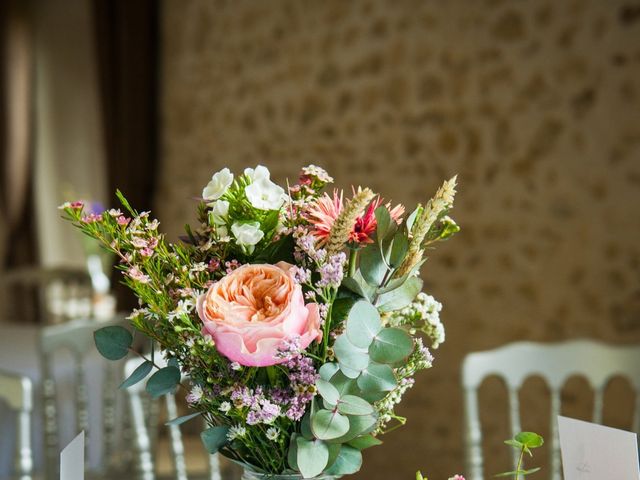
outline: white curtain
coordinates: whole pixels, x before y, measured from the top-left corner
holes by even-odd
[[[84,258],[79,232],[61,220],[57,206],[67,200],[82,199],[104,203],[107,198],[106,189],[107,181],[100,113],[94,27],[89,0],[37,0],[35,8],[36,143],[35,152],[35,197],[40,260],[44,266],[74,265],[83,266]]]

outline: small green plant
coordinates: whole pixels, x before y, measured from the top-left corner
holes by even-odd
[[[533,457],[532,449],[537,448],[543,445],[544,441],[543,437],[533,432],[520,432],[513,439],[507,440],[504,443],[514,448],[520,452],[516,468],[516,470],[502,473],[495,475],[497,477],[506,477],[513,476],[514,480],[518,480],[536,472],[540,470],[540,467],[533,468],[528,470],[524,469],[523,461],[525,452],[526,453]]]

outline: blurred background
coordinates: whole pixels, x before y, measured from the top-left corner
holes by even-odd
[[[367,185],[391,200],[408,205],[426,201],[444,179],[458,173],[459,191],[453,215],[463,230],[451,241],[439,246],[424,267],[425,289],[445,305],[441,315],[448,339],[435,353],[435,368],[422,373],[398,410],[409,419],[406,426],[384,437],[384,445],[366,452],[363,471],[353,478],[410,478],[418,468],[435,480],[464,470],[463,411],[460,371],[463,355],[518,340],[555,341],[584,337],[621,345],[640,342],[640,2],[628,0],[349,1],[95,0],[6,0],[0,5],[1,65],[0,277],[24,270],[85,269],[92,252],[73,229],[59,219],[58,204],[79,198],[115,207],[114,189],[120,188],[138,210],[153,209],[168,237],[176,240],[186,222],[194,222],[195,198],[214,172],[225,166],[238,173],[246,166],[266,165],[278,183],[296,179],[301,166],[312,163],[325,167],[340,186]],[[481,389],[486,462],[493,473],[507,469],[508,454],[500,442],[509,436],[507,400],[503,383],[491,378]],[[524,409],[522,428],[548,435],[549,406],[542,381],[531,379],[520,394]],[[628,430],[635,402],[628,383],[615,379],[606,390],[604,423]],[[563,390],[564,414],[589,419],[593,402],[587,382],[576,377]],[[43,323],[42,310],[33,309],[6,288],[0,290],[3,322]],[[134,305],[113,276],[97,302],[116,295],[118,304],[105,306],[119,312]],[[102,259],[105,274],[110,275],[109,259]]]

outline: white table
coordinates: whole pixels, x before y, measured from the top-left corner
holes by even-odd
[[[0,323],[0,368],[27,376],[34,382],[34,411],[32,425],[32,437],[35,460],[35,471],[42,470],[44,457],[43,444],[44,435],[41,382],[42,378],[38,348],[41,326]],[[87,463],[89,468],[99,468],[101,464],[102,446],[102,384],[104,376],[104,360],[95,349],[85,357],[85,366],[87,370],[87,381],[90,418],[89,422],[90,434],[87,449]],[[74,404],[74,372],[70,352],[60,351],[55,354],[54,376],[56,380],[58,407],[59,441],[61,448],[67,445],[76,435]],[[15,450],[15,418],[0,401],[0,477],[8,475],[13,469]],[[100,328],[100,322],[95,322],[96,329]]]

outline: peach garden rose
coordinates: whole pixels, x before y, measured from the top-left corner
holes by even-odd
[[[203,334],[210,334],[214,340],[218,351],[231,360],[245,366],[267,366],[281,363],[284,359],[277,358],[278,348],[282,346],[283,341],[298,337],[300,348],[304,349],[314,340],[321,340],[320,319],[318,305],[314,303],[305,304],[301,286],[295,282],[289,271],[291,265],[280,261],[277,265],[259,264],[251,264],[240,267],[210,287],[208,291],[199,297],[197,305],[198,314],[203,322]]]

